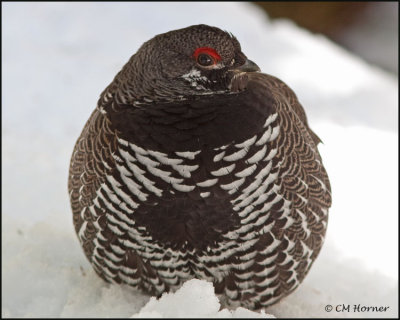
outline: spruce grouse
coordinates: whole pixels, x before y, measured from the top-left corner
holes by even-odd
[[[197,278],[212,281],[223,305],[230,308],[241,306],[255,310],[271,305],[294,290],[304,278],[321,249],[327,225],[328,212],[331,202],[330,184],[317,149],[319,139],[308,126],[305,113],[292,90],[276,77],[258,72],[258,66],[246,58],[237,39],[229,33],[206,25],[196,25],[155,36],[140,47],[101,95],[96,108],[87,122],[75,146],[71,160],[68,185],[75,229],[86,256],[99,276],[110,283],[124,283],[158,296],[167,291],[175,291],[186,279]]]

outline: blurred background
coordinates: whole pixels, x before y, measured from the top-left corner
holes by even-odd
[[[291,2],[272,1],[270,2],[252,2],[256,5],[263,9],[272,20],[282,18],[286,18],[293,21],[298,25],[315,33],[321,33],[342,46],[363,58],[368,62],[376,65],[394,74],[398,75],[398,2],[383,1],[375,2],[354,2],[350,1],[334,2]]]

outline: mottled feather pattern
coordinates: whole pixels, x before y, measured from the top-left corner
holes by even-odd
[[[212,281],[223,305],[234,308],[240,306],[256,310],[271,305],[294,290],[302,281],[321,249],[327,225],[328,209],[331,203],[330,184],[317,149],[319,139],[308,126],[304,111],[292,90],[274,76],[254,72],[247,72],[231,78],[230,92],[191,96],[171,100],[160,97],[157,103],[140,99],[138,92],[120,96],[123,80],[117,77],[101,96],[98,106],[84,128],[76,144],[70,165],[69,188],[76,232],[86,255],[98,274],[108,282],[128,284],[159,297],[163,292],[177,289],[184,281],[195,277]]]

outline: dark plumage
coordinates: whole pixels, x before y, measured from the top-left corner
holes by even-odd
[[[77,142],[72,156],[69,175],[69,189],[74,225],[85,254],[98,274],[108,282],[126,283],[155,295],[178,288],[185,280],[192,278],[206,279],[213,282],[223,304],[229,307],[241,306],[256,310],[274,303],[295,289],[304,278],[320,250],[323,243],[331,201],[330,184],[317,149],[319,139],[309,128],[304,111],[292,90],[275,77],[257,72],[259,68],[242,53],[239,42],[231,35],[217,28],[204,25],[197,25],[159,35],[145,43],[123,68],[101,95],[97,107],[86,124]]]

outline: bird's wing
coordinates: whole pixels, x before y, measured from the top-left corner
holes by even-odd
[[[89,240],[93,240],[95,229],[90,212],[86,209],[92,206],[97,192],[104,181],[107,174],[111,173],[115,161],[112,154],[116,147],[116,138],[110,127],[109,120],[96,109],[91,115],[75,145],[70,164],[68,186],[73,214],[74,225],[78,235],[84,222],[89,224],[86,228],[87,233],[84,237]],[[91,230],[93,233],[89,234]]]
[[[70,166],[68,186],[73,214],[73,220],[76,232],[84,250],[85,254],[97,273],[106,281],[123,282],[134,285],[154,294],[159,293],[154,291],[155,286],[162,292],[163,284],[149,263],[137,255],[133,248],[122,244],[132,237],[128,230],[134,225],[134,221],[126,217],[118,216],[120,200],[116,197],[122,185],[113,179],[117,166],[116,160],[119,156],[117,151],[118,137],[108,118],[96,109],[87,122],[74,148]],[[108,219],[117,219],[118,223],[114,224]],[[125,230],[121,230],[117,225],[125,225]]]
[[[252,104],[265,100],[265,108],[271,108],[271,96],[273,97],[272,112],[277,114],[279,133],[276,139],[266,142],[266,150],[276,150],[276,155],[273,157],[269,175],[278,177],[272,182],[276,195],[266,192],[265,197],[271,203],[265,217],[264,227],[266,231],[261,231],[257,243],[245,253],[248,260],[241,257],[241,263],[250,267],[238,269],[225,278],[225,294],[244,287],[250,288],[235,298],[244,301],[248,299],[250,308],[259,308],[270,304],[293,291],[304,278],[320,250],[322,246],[326,230],[328,209],[331,204],[331,193],[329,180],[317,148],[318,139],[308,126],[305,113],[296,96],[290,88],[277,78],[265,74],[251,73],[248,76],[247,91],[247,101]],[[257,164],[266,168],[269,164],[263,160]],[[257,198],[247,205],[256,207]],[[259,302],[254,305],[255,297]],[[272,183],[267,179],[264,183]]]
[[[266,87],[270,90],[279,95],[279,99],[284,99],[288,105],[290,105],[291,109],[299,118],[306,128],[310,135],[316,145],[321,142],[320,138],[313,132],[309,126],[305,111],[301,104],[300,104],[296,95],[292,89],[279,79],[273,76],[268,74],[256,73],[251,73],[249,77],[252,80],[257,82],[259,86]]]

